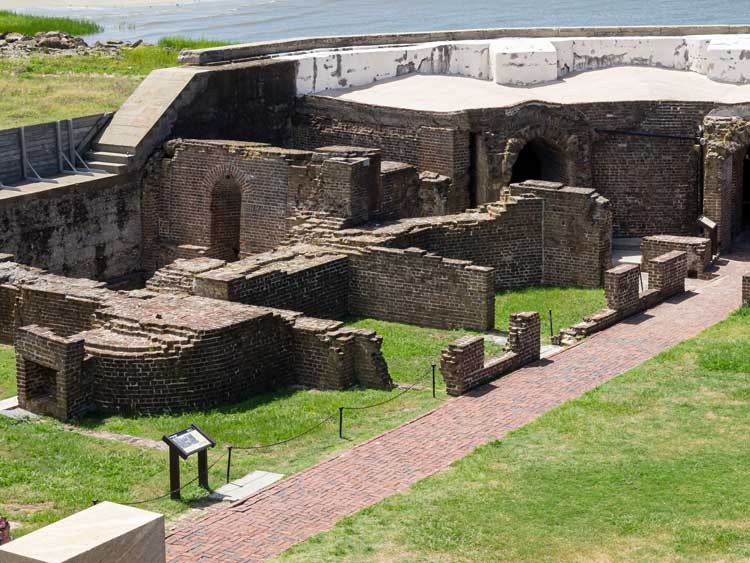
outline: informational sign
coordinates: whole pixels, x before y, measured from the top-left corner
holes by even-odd
[[[176,449],[181,457],[185,459],[189,456],[215,446],[215,441],[211,439],[208,435],[195,425],[191,425],[191,427],[164,437],[163,440],[172,447]]]

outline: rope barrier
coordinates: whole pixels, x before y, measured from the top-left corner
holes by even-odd
[[[134,506],[144,504],[158,500],[160,500],[182,490],[183,489],[196,482],[200,478],[198,476],[176,489],[168,491],[168,492],[162,495],[148,499],[130,502],[123,502],[117,503],[128,506]],[[212,469],[216,465],[224,458],[226,454],[221,454],[221,456],[214,461],[208,468],[208,470]],[[99,500],[95,499],[91,503],[94,505],[98,504]]]

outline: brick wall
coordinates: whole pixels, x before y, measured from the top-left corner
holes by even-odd
[[[502,355],[490,358],[486,362],[484,356],[484,339],[480,336],[465,336],[451,343],[441,352],[441,372],[445,381],[448,394],[456,396],[463,394],[525,364],[538,360],[540,356],[540,321],[538,312],[523,312],[510,315],[507,351]]]
[[[711,243],[710,239],[698,237],[691,237],[668,235],[653,235],[655,236],[644,237],[641,242],[641,250],[642,260],[645,264],[652,259],[673,250],[683,251],[687,253],[688,267],[688,274],[693,277],[703,273],[711,261]]]
[[[270,252],[267,264],[262,264],[263,255],[247,259],[222,268],[199,274],[196,279],[193,291],[195,295],[255,305],[298,311],[307,315],[326,318],[340,318],[348,313],[349,269],[348,259],[341,254],[305,255],[296,255]]]
[[[687,253],[682,251],[672,251],[656,257],[648,261],[647,266],[647,270],[649,278],[649,289],[659,292],[664,299],[678,293],[684,292],[685,288],[685,279],[687,276]]]
[[[373,216],[374,220],[382,221],[393,220],[404,217],[417,216],[421,214],[418,202],[419,178],[415,167],[406,163],[390,161],[384,161],[381,166],[381,178],[382,194],[380,210]]]
[[[444,257],[470,261],[478,265],[495,268],[495,290],[541,284],[543,279],[542,258],[542,200],[538,198],[520,198],[502,205],[497,205],[486,213],[444,216],[428,222],[415,223],[419,227],[396,236],[386,245],[400,248],[415,247],[422,248]]]
[[[591,188],[566,187],[559,183],[532,181],[511,185],[511,192],[514,196],[529,193],[544,200],[544,283],[592,287],[601,287],[604,272],[611,265],[612,211],[608,201]]]
[[[296,381],[304,386],[325,389],[346,389],[357,383],[370,388],[389,389],[392,385],[386,363],[381,351],[382,339],[374,331],[344,327],[342,323],[309,318],[298,318],[293,325],[294,345],[294,366]]]
[[[63,275],[106,280],[130,274],[141,269],[141,191],[136,181],[118,176],[66,186],[53,187],[40,191],[0,199],[0,252],[14,253],[17,261]]]
[[[748,273],[743,275],[742,282],[742,304],[745,305],[750,306],[750,273]]]
[[[494,326],[494,271],[490,268],[477,266],[468,261],[446,259],[417,248],[402,249],[371,247],[360,254],[351,256],[350,311],[353,315],[365,316],[385,320],[445,328],[463,328],[481,330],[491,330]]]
[[[178,141],[169,146],[174,156],[150,165],[151,175],[144,181],[144,266],[153,271],[174,260],[176,251],[164,251],[162,247],[193,246],[206,256],[228,260],[272,249],[286,237],[288,174],[290,161],[306,157],[250,143],[195,141]],[[241,202],[238,218],[235,209],[237,201]],[[230,241],[230,236],[239,238]]]
[[[37,413],[46,414],[65,420],[81,415],[91,407],[91,375],[84,370],[84,340],[79,336],[65,338],[57,335],[48,328],[31,325],[18,329],[15,346],[19,405],[23,408]]]

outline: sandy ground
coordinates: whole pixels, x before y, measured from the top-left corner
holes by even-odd
[[[578,74],[555,82],[529,87],[510,87],[476,79],[453,76],[425,75],[416,74],[377,83],[364,87],[326,92],[322,95],[374,105],[429,111],[445,112],[476,108],[509,106],[533,100],[557,103],[582,103],[606,101],[646,100],[709,101],[724,103],[750,102],[750,85],[737,85],[715,82],[698,73],[645,67],[627,67],[623,66]]]

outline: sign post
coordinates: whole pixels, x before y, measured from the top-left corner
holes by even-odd
[[[190,455],[198,454],[198,482],[204,488],[209,490],[208,475],[208,459],[207,450],[215,446],[216,442],[197,426],[194,423],[191,427],[172,434],[163,436],[163,441],[169,445],[170,467],[170,498],[177,500],[181,499],[180,490],[180,458],[187,459]]]

